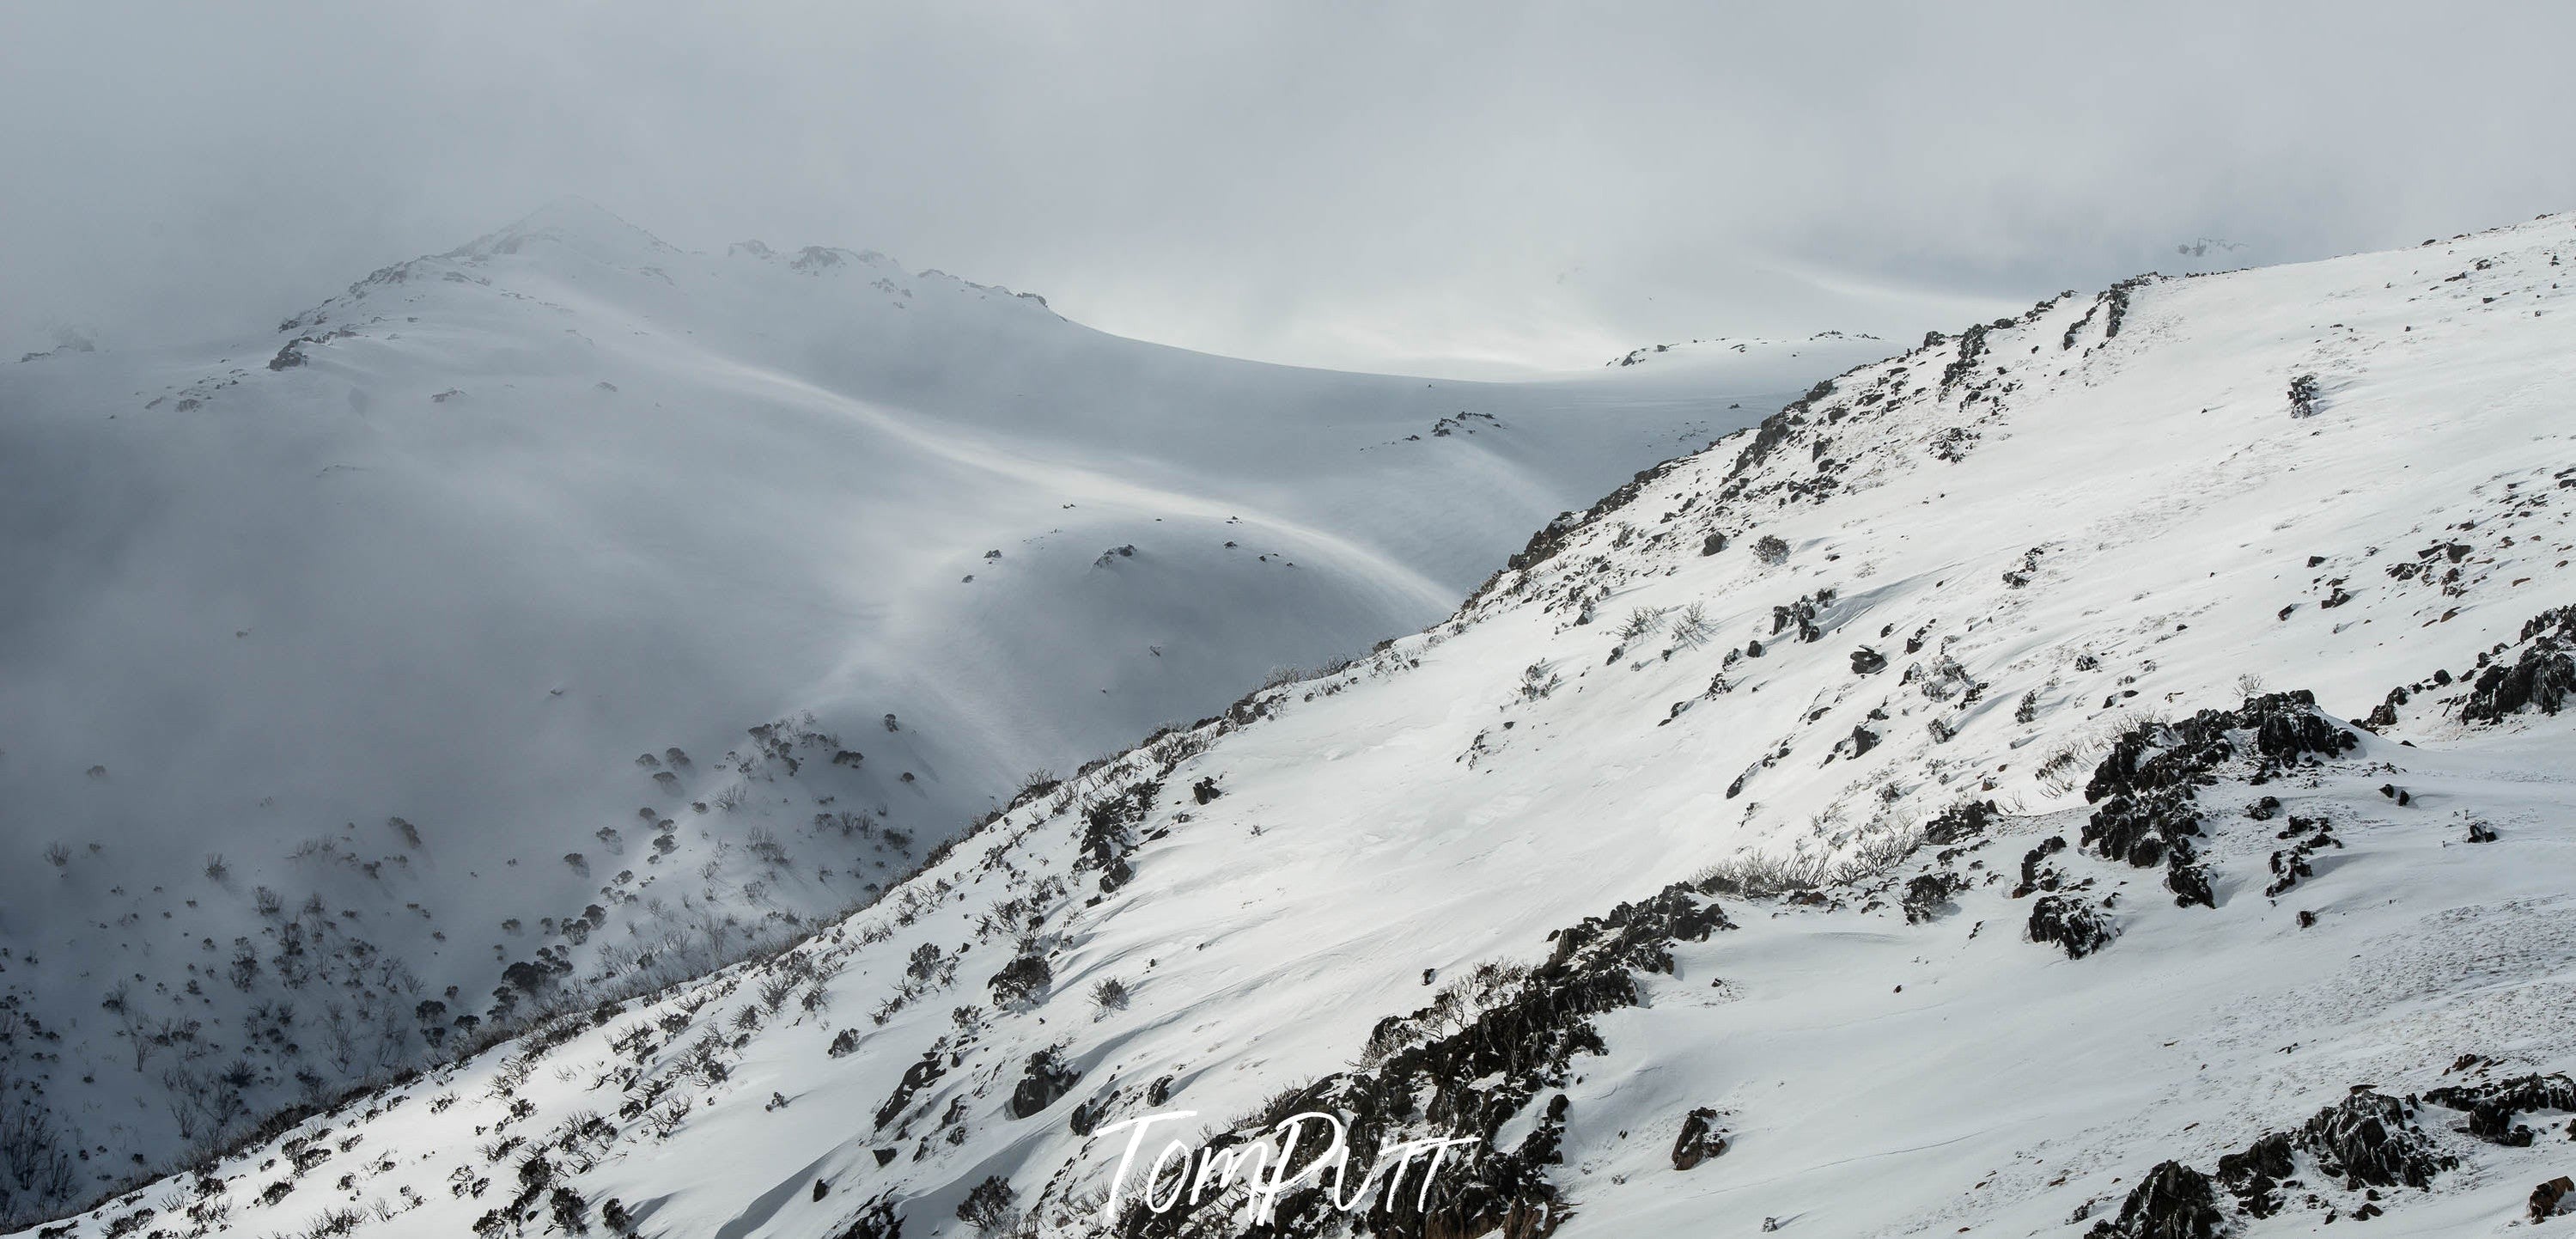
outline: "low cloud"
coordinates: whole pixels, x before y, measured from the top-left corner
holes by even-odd
[[[2545,4],[2005,5],[1233,5],[491,4],[124,7],[35,1],[0,8],[1,347],[45,349],[64,325],[114,347],[253,334],[383,263],[449,247],[564,193],[584,194],[689,249],[743,238],[850,245],[1045,294],[1064,313],[1108,330],[1216,352],[1311,364],[1459,372],[1586,365],[1657,340],[1839,329],[1905,334],[2147,269],[2196,270],[2316,257],[2510,221],[2576,203],[2563,126],[2576,101],[2564,64],[2576,10]]]

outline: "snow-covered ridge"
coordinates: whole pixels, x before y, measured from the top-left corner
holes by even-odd
[[[2378,1234],[2502,1232],[2566,1158],[2576,937],[2569,929],[2568,657],[2576,335],[2556,280],[2576,227],[2554,218],[2415,250],[2066,296],[1826,382],[1764,425],[1657,468],[1541,531],[1450,620],[1023,793],[872,907],[773,959],[595,1013],[400,1085],[77,1221],[78,1234],[231,1226],[386,1233],[905,1234],[1233,1233],[1245,1192],[1100,1222],[1128,1119],[1186,1109],[1174,1136],[1244,1138],[1301,1107],[1342,1111],[1374,1136],[1469,1131],[1484,1144],[1426,1215],[1389,1205],[1375,1233],[1785,1233],[2278,1234],[2369,1215]],[[1283,1205],[1285,1234],[1344,1234],[1353,1217],[1306,1194]]]
[[[673,983],[866,905],[934,843],[994,807],[1033,768],[1069,769],[1158,725],[1207,713],[1280,666],[1311,666],[1436,619],[1533,524],[1657,460],[1753,420],[1850,359],[1757,360],[1717,373],[1498,386],[1319,372],[1210,357],[1094,333],[1027,297],[846,249],[744,245],[720,255],[683,252],[587,203],[562,202],[450,252],[387,266],[264,336],[196,350],[54,353],[0,370],[0,847],[0,1008],[9,1022],[7,1102],[70,1160],[66,1173],[0,1198],[0,1216],[35,1216],[242,1133],[284,1105],[310,1105],[609,988]]]
[[[1607,367],[1630,367],[1651,361],[1684,360],[1697,362],[1763,354],[1783,354],[1794,357],[1806,350],[1838,350],[1853,345],[1877,344],[1880,338],[1870,335],[1829,330],[1817,333],[1802,340],[1773,340],[1761,338],[1732,338],[1698,339],[1641,347],[1603,364]]]

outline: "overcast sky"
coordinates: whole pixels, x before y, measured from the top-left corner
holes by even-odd
[[[452,247],[566,193],[586,196],[686,249],[745,239],[882,249],[903,263],[1044,293],[1067,316],[1122,334],[1271,361],[1445,373],[1588,365],[1658,340],[1832,329],[1915,334],[2146,270],[2210,269],[2393,246],[2576,206],[2576,4],[1927,4],[1091,3],[697,3],[139,4],[0,1],[0,348],[41,349],[66,324],[115,347],[257,334],[386,262]]]

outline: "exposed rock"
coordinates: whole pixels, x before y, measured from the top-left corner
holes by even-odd
[[[2350,1185],[2425,1188],[2437,1172],[2456,1166],[2456,1159],[2440,1152],[2415,1121],[2413,1107],[2401,1099],[2360,1088],[2342,1101],[2317,1112],[2299,1130],[2296,1143],[2315,1157],[2322,1172],[2342,1176]]]
[[[2534,1075],[2472,1085],[2450,1086],[2427,1091],[2423,1098],[2433,1104],[2468,1113],[2468,1122],[2460,1129],[2479,1140],[2514,1147],[2530,1146],[2534,1138],[2531,1128],[2514,1122],[2520,1113],[2538,1110],[2576,1111],[2576,1081],[2564,1074]]]
[[[2087,1232],[2087,1239],[2219,1239],[2227,1230],[2226,1215],[2221,1211],[2215,1186],[2207,1176],[2177,1161],[2168,1161],[2155,1166],[2127,1196],[2116,1219],[2103,1219]]]
[[[936,1051],[929,1053],[906,1070],[895,1091],[875,1114],[875,1125],[881,1129],[901,1115],[914,1096],[945,1073],[945,1065]]]
[[[2109,944],[2117,934],[2108,920],[2094,907],[2069,896],[2047,895],[2034,902],[2026,931],[2032,942],[2057,944],[2073,959],[2081,959]]]
[[[2214,780],[2214,769],[2240,755],[2233,735],[2251,731],[2256,768],[2251,782],[2265,782],[2309,753],[2338,754],[2357,746],[2358,739],[2315,712],[2313,695],[2304,691],[2249,697],[2237,711],[2205,710],[2176,724],[2144,723],[2122,735],[2098,765],[2086,789],[2087,800],[2101,804],[2080,834],[2080,843],[2107,859],[2119,859],[2141,868],[2165,865],[2168,887],[2180,905],[2214,906],[2214,893],[2192,840],[2202,834],[2195,798],[2197,786]]]
[[[1025,1064],[1023,1077],[1017,1082],[1005,1111],[1014,1119],[1025,1119],[1043,1111],[1067,1093],[1080,1078],[1080,1072],[1064,1062],[1056,1050],[1051,1047],[1031,1054]]]
[[[1942,870],[1917,876],[1910,881],[1901,901],[1907,922],[1913,924],[1931,920],[1960,891],[1966,888],[1968,882],[1959,875]]]
[[[2564,1174],[2535,1186],[2529,1198],[2527,1209],[2529,1220],[2536,1223],[2556,1214],[2571,1192],[2576,1192],[2576,1181]]]
[[[2459,711],[2463,721],[2493,723],[2531,709],[2550,716],[2560,712],[2576,689],[2576,627],[2576,605],[2544,612],[2522,626],[2520,639],[2526,645],[2514,663],[2490,662],[2477,678]]]
[[[1716,1123],[1721,1112],[1707,1106],[1693,1109],[1687,1116],[1672,1151],[1672,1164],[1676,1170],[1685,1171],[1693,1169],[1704,1161],[1724,1154],[1729,1146],[1728,1133]]]

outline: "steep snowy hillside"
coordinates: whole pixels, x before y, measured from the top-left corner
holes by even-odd
[[[1654,462],[1760,418],[1815,380],[1875,353],[1755,355],[1710,371],[1500,386],[1328,373],[1225,360],[1101,335],[1057,317],[1040,301],[841,249],[684,254],[590,206],[565,202],[454,252],[385,268],[263,340],[150,356],[61,351],[0,368],[0,962],[11,1115],[50,1116],[83,1193],[557,1003],[590,1001],[576,983],[668,984],[865,903],[927,847],[998,805],[1033,768],[1070,769],[1165,722],[1207,714],[1276,667],[1317,664],[1438,618],[1530,527]]]
[[[2576,685],[2576,495],[2576,308],[2558,286],[2576,219],[2557,217],[2418,249],[2067,296],[1824,383],[1762,426],[1654,470],[1535,536],[1449,620],[1024,794],[870,908],[771,958],[585,1013],[296,1124],[46,1233],[209,1234],[1071,1235],[2041,1235],[2128,1239],[2305,1233],[2340,1220],[2419,1237],[2513,1231],[2536,1184],[2575,1168],[2576,797],[2566,701]],[[1335,1178],[1322,1117],[1349,1127]]]

